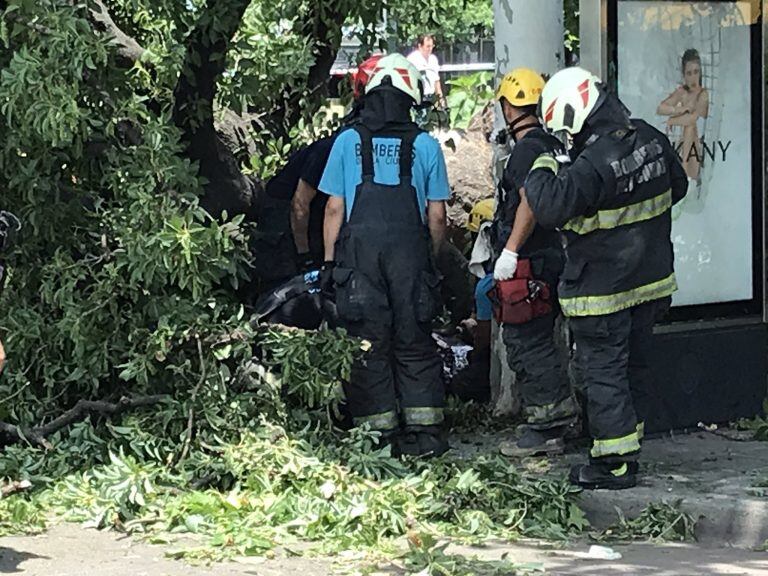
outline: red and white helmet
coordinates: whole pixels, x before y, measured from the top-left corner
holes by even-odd
[[[379,61],[385,56],[382,54],[376,54],[369,57],[359,65],[356,71],[352,76],[351,80],[354,98],[357,99],[364,95],[366,86]]]
[[[598,86],[600,82],[599,78],[583,68],[577,67],[570,67],[555,73],[546,84],[542,92],[541,103],[541,115],[545,128],[552,132],[559,132],[564,131],[573,136],[577,134],[582,130],[587,119],[599,104],[601,92]]]
[[[385,84],[387,77],[393,87],[406,94],[418,105],[422,104],[423,88],[421,75],[417,68],[402,55],[397,53],[385,56],[379,60],[365,88],[367,94]]]

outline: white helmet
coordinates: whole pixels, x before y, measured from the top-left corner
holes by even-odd
[[[384,80],[388,77],[392,86],[406,94],[418,105],[422,104],[423,87],[421,75],[417,68],[402,55],[395,53],[381,58],[376,65],[365,88],[367,94],[385,84]]]
[[[584,123],[599,103],[601,92],[598,86],[600,82],[599,78],[583,68],[577,67],[570,67],[555,73],[546,84],[542,92],[541,105],[541,115],[545,128],[552,132],[558,132],[565,131],[572,136],[577,134],[583,129]]]

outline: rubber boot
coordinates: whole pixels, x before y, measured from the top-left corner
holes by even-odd
[[[637,485],[637,463],[631,462],[622,464],[585,464],[575,465],[571,468],[569,479],[571,483],[588,490],[600,489],[615,490],[628,489]]]
[[[516,442],[503,442],[500,446],[501,453],[506,456],[522,458],[523,457],[558,455],[564,453],[565,445],[564,437],[566,433],[566,428],[562,426],[558,426],[550,429],[540,430],[525,427],[523,433]]]
[[[441,456],[449,450],[446,431],[442,427],[436,426],[425,426],[423,427],[411,427],[407,428],[399,435],[395,444],[393,444],[393,455],[402,456],[412,456],[426,458]]]

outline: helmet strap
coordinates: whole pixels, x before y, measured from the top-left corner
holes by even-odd
[[[514,141],[517,141],[517,134],[524,130],[541,126],[538,120],[534,115],[527,112],[525,112],[512,122],[507,124],[507,133],[511,136]]]

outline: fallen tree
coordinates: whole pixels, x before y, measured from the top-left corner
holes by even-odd
[[[251,358],[251,343],[241,338],[225,358],[215,336],[239,330],[243,321],[240,300],[254,297],[240,287],[247,279],[250,259],[259,256],[248,252],[249,223],[257,220],[263,173],[252,170],[253,166],[279,166],[272,142],[281,135],[300,136],[289,128],[302,117],[310,119],[320,105],[345,18],[377,19],[382,3],[293,1],[280,4],[247,0],[203,1],[91,0],[87,2],[0,0],[0,133],[0,180],[3,208],[18,212],[25,224],[16,250],[7,256],[12,278],[0,300],[0,330],[11,357],[0,384],[0,418],[10,440],[22,436],[40,445],[63,413],[81,418],[85,407],[96,408],[103,399],[169,396],[179,401],[181,417],[172,422],[189,439],[188,414],[206,412],[199,404],[211,398],[205,388],[226,382],[240,363]],[[121,415],[126,407],[118,401],[119,410],[96,409],[103,414]],[[266,69],[269,73],[264,89],[253,88]]]

